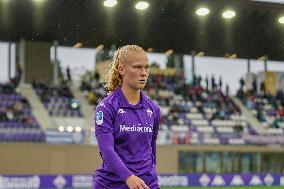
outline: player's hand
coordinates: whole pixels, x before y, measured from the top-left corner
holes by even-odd
[[[138,177],[134,175],[132,175],[128,177],[126,181],[127,186],[131,189],[150,189],[145,183],[143,180]]]

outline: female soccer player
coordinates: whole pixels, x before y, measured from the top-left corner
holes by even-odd
[[[160,110],[158,106],[150,99],[144,95],[142,91],[147,81],[149,74],[149,65],[147,55],[143,49],[135,45],[128,45],[120,48],[115,53],[109,78],[108,85],[108,89],[111,93],[96,107],[95,120],[95,132],[103,162],[102,166],[96,171],[95,181],[94,185],[95,189],[159,189],[158,180],[156,170],[156,140],[159,128]]]

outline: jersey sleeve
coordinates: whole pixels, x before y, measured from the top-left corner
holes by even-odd
[[[153,133],[153,139],[156,139],[158,134],[160,122],[160,108],[158,107],[156,107],[154,111],[155,111],[154,116],[155,116],[154,119],[154,125],[153,130],[154,128]]]
[[[126,180],[129,176],[133,174],[125,165],[114,149],[114,144],[113,129],[114,131],[113,123],[114,117],[113,113],[112,108],[113,107],[102,104],[96,108],[95,117],[94,115],[95,127],[95,133],[98,144],[99,149],[103,160],[111,170],[123,180],[126,181]]]
[[[106,104],[102,103],[100,103],[96,108],[96,109],[94,117],[95,132],[96,136],[101,133],[106,133],[111,132],[112,134],[114,129],[113,125],[113,121],[114,117],[112,111],[112,107]]]
[[[154,120],[153,135],[151,144],[153,157],[154,159],[154,164],[156,164],[156,142],[159,129],[160,119],[160,110],[158,106],[153,110],[155,111],[154,115],[154,117],[155,115]]]

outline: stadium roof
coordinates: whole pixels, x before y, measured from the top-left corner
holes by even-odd
[[[284,4],[284,0],[253,0],[255,1],[266,2],[273,3],[277,3]]]
[[[139,11],[134,8],[136,0],[118,0],[117,6],[109,8],[103,6],[103,0],[27,0],[23,1],[13,0],[0,0],[0,41],[18,41],[21,37],[30,40],[36,40],[49,41],[58,40],[60,45],[72,46],[79,42],[85,47],[95,47],[103,43],[107,49],[113,44],[120,46],[126,44],[138,44],[142,46],[146,49],[151,47],[156,52],[164,52],[170,49],[174,49],[174,53],[190,54],[193,50],[197,52],[203,51],[208,56],[223,56],[229,53],[236,53],[238,57],[256,59],[264,55],[268,55],[268,58],[274,60],[284,60],[284,25],[280,25],[278,22],[279,17],[284,13],[284,5],[280,4],[241,0],[204,0],[200,1],[190,0],[153,0],[149,1],[150,7],[144,11]],[[230,21],[225,21],[220,14],[227,8],[233,9],[237,15]],[[206,6],[211,12],[205,17],[198,17],[195,13],[196,9],[201,6]]]

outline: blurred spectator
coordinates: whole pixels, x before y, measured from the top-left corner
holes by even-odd
[[[66,71],[67,80],[69,84],[72,82],[71,70],[70,70],[69,66],[67,66]]]
[[[215,78],[213,74],[211,77],[211,90],[213,90],[216,86]]]
[[[16,87],[10,79],[9,83],[4,84],[0,85],[0,93],[11,94],[15,92],[15,87]]]
[[[209,79],[207,74],[205,79],[206,87],[206,91],[210,90],[209,89]]]
[[[264,94],[262,95],[266,94],[266,90],[265,83],[263,80],[260,84],[260,90],[261,94]]]
[[[8,120],[7,114],[3,111],[0,111],[0,122],[4,122]]]
[[[14,112],[13,106],[9,106],[8,108],[7,106],[6,112],[6,116],[9,121],[13,121],[15,117]]]
[[[284,110],[283,106],[279,106],[281,107],[277,110],[277,115],[281,117],[284,117]]]
[[[201,84],[202,78],[200,74],[197,78],[197,86],[201,86]]]
[[[15,81],[16,86],[18,86],[19,82],[20,83],[22,76],[23,72],[22,71],[21,65],[17,63],[16,66]]]
[[[222,76],[220,76],[219,79],[219,89],[222,90],[222,84],[223,84],[222,80]]]
[[[237,125],[233,127],[233,128],[236,133],[240,136],[242,135],[244,129],[242,125],[240,124]]]
[[[283,121],[279,115],[278,114],[271,125],[273,128],[279,128],[280,127],[280,123]]]
[[[257,82],[256,77],[257,76],[253,77],[253,84],[252,82],[253,92],[256,93],[257,93]]]
[[[230,93],[229,85],[227,83],[226,86],[225,94],[228,96]]]
[[[197,101],[195,105],[197,109],[199,112],[200,113],[202,113],[205,117],[205,113],[203,109],[203,103],[201,101]]]
[[[244,89],[245,82],[243,77],[241,77],[239,81],[240,85],[240,89],[243,93]]]
[[[261,122],[265,122],[266,120],[264,116],[264,110],[263,112],[262,108],[258,108],[257,110],[257,114],[256,115],[257,119]]]
[[[100,74],[97,72],[95,72],[95,78],[96,82],[99,82],[100,78]]]

